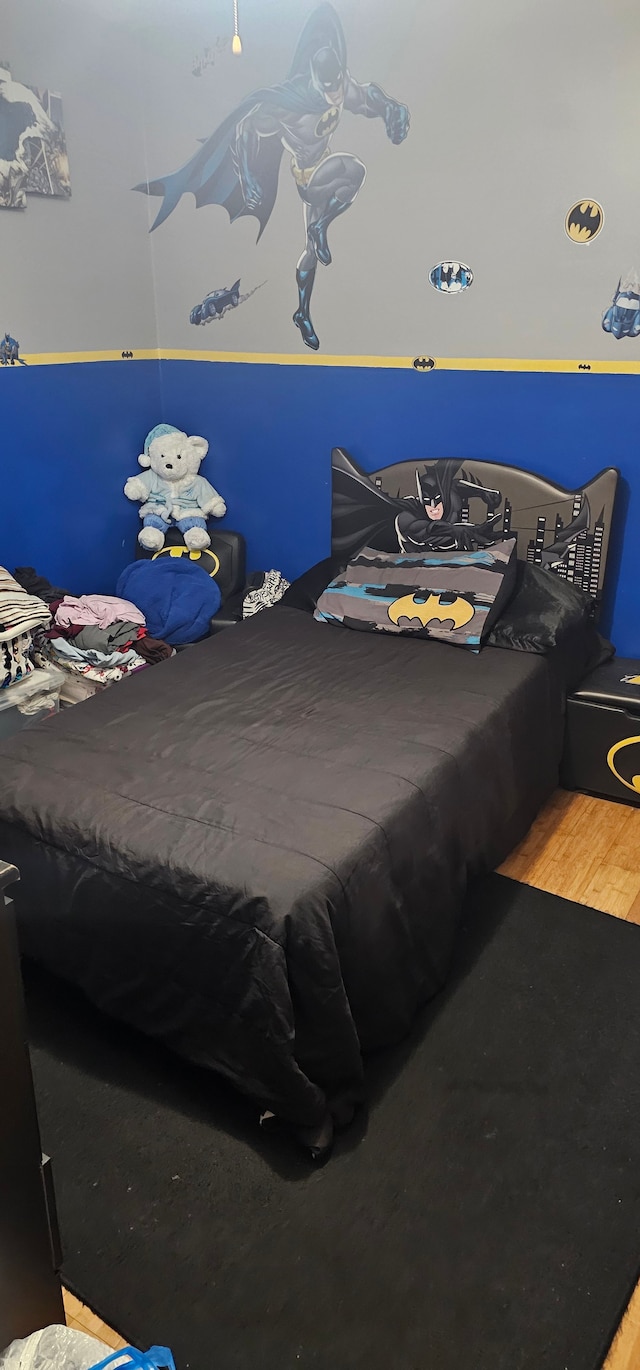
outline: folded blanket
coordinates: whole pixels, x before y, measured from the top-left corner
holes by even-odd
[[[51,615],[44,601],[38,597],[27,594],[5,568],[0,567],[0,641],[6,641],[26,632],[40,624],[50,624]]]

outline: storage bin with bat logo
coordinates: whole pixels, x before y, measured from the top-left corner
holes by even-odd
[[[640,660],[616,658],[590,674],[568,700],[561,782],[566,789],[578,790],[640,806]]]

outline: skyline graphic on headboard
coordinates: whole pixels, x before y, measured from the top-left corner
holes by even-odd
[[[546,568],[599,601],[604,582],[618,471],[612,467],[604,469],[583,487],[570,491],[533,473],[514,467],[476,459],[443,459],[399,462],[366,474],[344,448],[334,448],[332,455],[332,554],[349,558],[366,545],[385,552],[448,549],[487,545],[503,536],[516,536],[518,559]]]

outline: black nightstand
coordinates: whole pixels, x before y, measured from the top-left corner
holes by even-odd
[[[561,784],[567,789],[578,790],[640,806],[640,660],[616,658],[591,673],[567,701],[565,744],[561,772]]]

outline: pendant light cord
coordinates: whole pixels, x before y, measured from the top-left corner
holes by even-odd
[[[239,56],[242,52],[242,45],[239,33],[238,0],[233,0],[234,20],[234,34],[232,42],[232,53]]]

